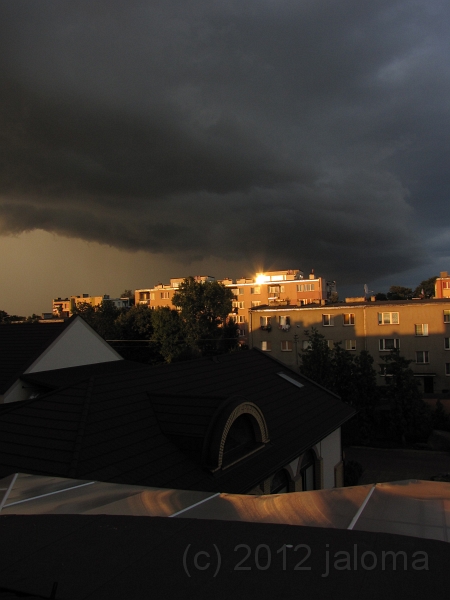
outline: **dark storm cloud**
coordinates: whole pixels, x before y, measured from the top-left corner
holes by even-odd
[[[446,26],[450,10],[444,2],[332,1],[194,1],[30,3],[17,0],[0,4],[0,42],[4,58],[1,97],[0,228],[4,233],[41,229],[125,248],[175,254],[186,261],[209,255],[240,262],[262,255],[280,266],[305,263],[342,280],[355,281],[369,272],[374,277],[413,268],[427,261],[439,238],[444,248],[449,238],[441,224],[449,212],[448,141],[449,50]]]

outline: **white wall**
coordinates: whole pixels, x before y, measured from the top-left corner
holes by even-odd
[[[324,489],[329,489],[335,487],[335,481],[334,468],[341,460],[341,429],[339,428],[322,440],[316,447],[320,455],[323,459],[323,485]]]
[[[29,373],[97,363],[102,362],[107,362],[122,359],[118,353],[110,346],[80,318],[76,318],[63,332],[29,368],[24,372]]]
[[[24,373],[30,373],[111,361],[122,360],[122,357],[79,317],[72,321],[62,333]],[[28,399],[33,391],[29,386],[18,379],[3,396],[3,402],[8,403]]]

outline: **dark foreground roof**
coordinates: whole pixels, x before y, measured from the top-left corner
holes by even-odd
[[[17,471],[66,477],[171,488],[240,493],[248,491],[335,430],[355,413],[353,409],[328,392],[256,349],[222,356],[156,367],[137,366],[136,370],[95,375],[39,398],[18,403],[2,410],[0,416],[0,477]],[[264,415],[268,427],[270,442],[260,451],[229,468],[214,474],[202,464],[200,457],[186,450],[186,438],[204,438],[217,411],[231,399],[255,403]],[[279,376],[281,371],[304,385],[299,387]],[[58,372],[52,371],[47,373],[47,384],[59,378]]]
[[[267,524],[144,517],[66,515],[40,515],[36,516],[0,516],[0,598],[7,597],[8,590],[49,598],[56,583],[55,599],[96,600],[167,598],[224,599],[237,598],[274,598],[319,600],[337,597],[349,600],[389,598],[447,598],[450,543],[388,534]],[[388,551],[398,553],[394,567],[391,554],[382,556]]]
[[[22,374],[62,332],[72,320],[65,321],[67,322],[45,323],[32,323],[0,324],[0,394],[6,392],[9,388]]]

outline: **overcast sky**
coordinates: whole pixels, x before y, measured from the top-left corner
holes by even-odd
[[[45,1],[0,0],[0,153],[0,310],[28,312],[50,310],[52,297],[83,293],[112,294],[190,274],[209,274],[217,277],[249,275],[257,269],[300,268],[338,281],[338,289],[361,290],[364,282],[377,292],[392,284],[413,286],[442,270],[450,270],[450,85],[449,40],[450,4],[443,0],[371,0],[126,0]]]

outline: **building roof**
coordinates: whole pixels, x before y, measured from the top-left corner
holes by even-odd
[[[445,517],[450,498],[450,482],[408,480],[285,494],[257,495],[244,495],[195,491],[107,483],[90,480],[77,480],[19,473],[0,480],[0,515],[66,514],[115,515],[142,517],[166,517],[188,519],[236,521],[300,526],[400,534],[412,537],[450,542],[450,521]]]
[[[332,394],[256,349],[216,357],[113,373],[94,374],[84,380],[38,398],[18,403],[2,409],[0,419],[0,477],[18,471],[77,478],[92,478],[102,481],[172,488],[241,493],[249,490],[331,433],[356,412]],[[187,438],[205,440],[221,408],[239,400],[252,403],[262,412],[267,423],[270,441],[264,448],[233,466],[214,474],[205,465],[194,442],[192,453],[186,448]],[[60,378],[58,373],[52,371],[47,374],[47,383]],[[289,376],[292,381],[281,378],[279,372]],[[300,388],[291,381],[301,383]]]
[[[68,326],[71,320],[63,322],[47,323],[34,323],[0,324],[0,394],[6,392],[9,388],[33,363]]]

